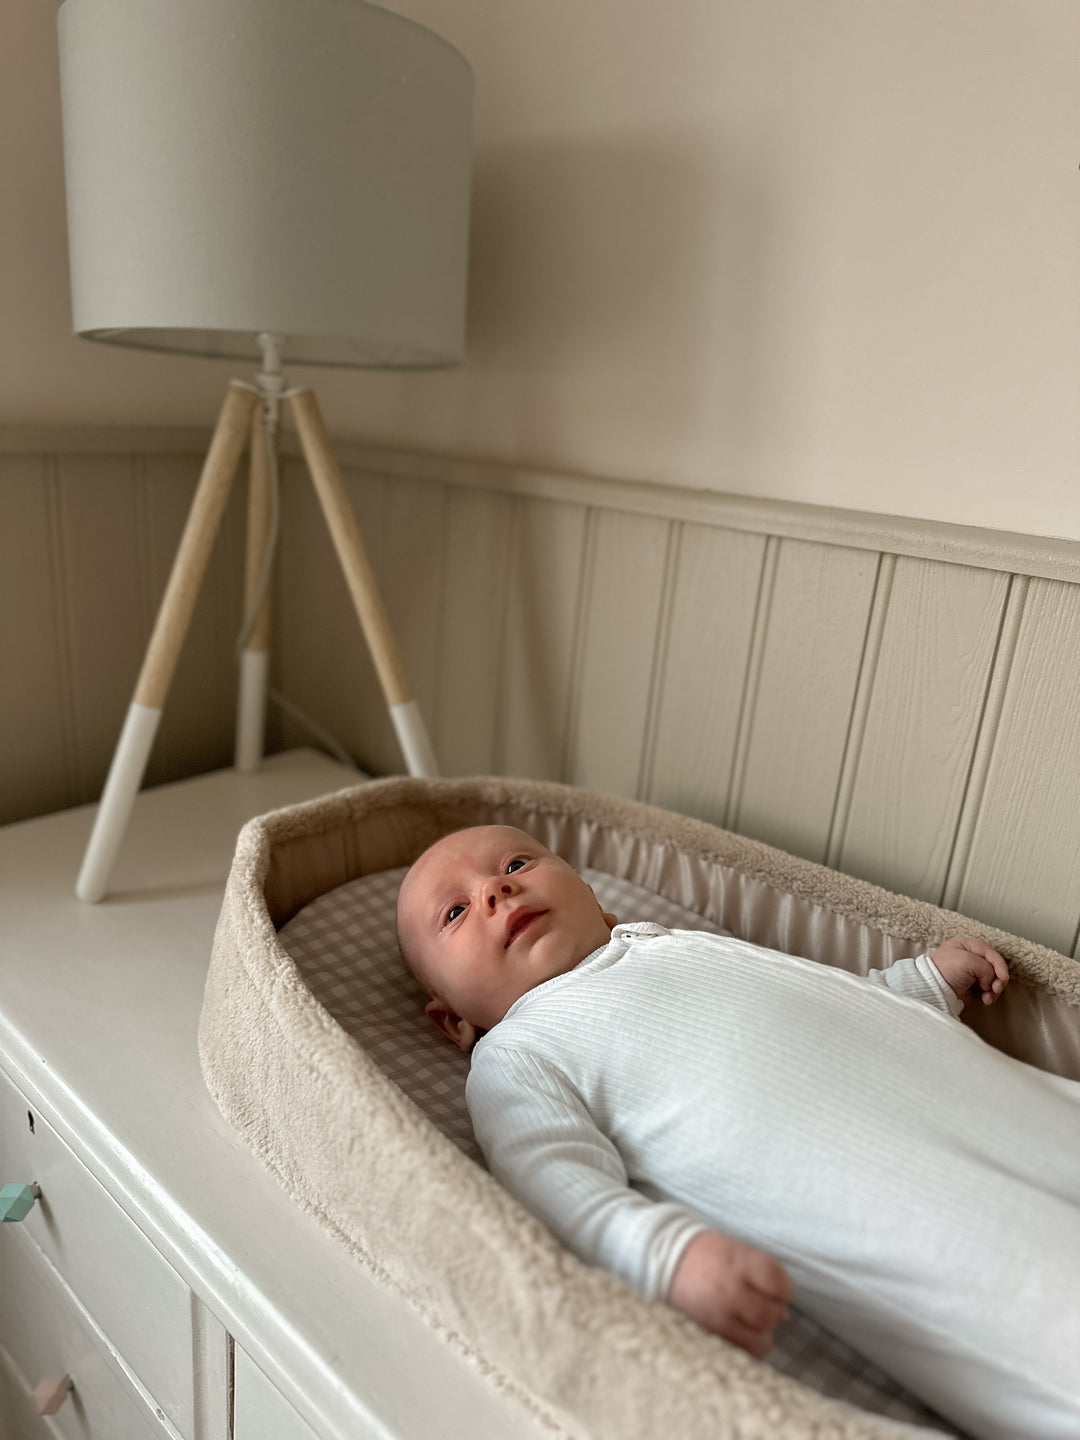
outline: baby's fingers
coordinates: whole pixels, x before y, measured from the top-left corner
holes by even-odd
[[[772,1347],[775,1327],[789,1317],[785,1301],[754,1289],[745,1277],[741,1289],[732,1300],[726,1325],[723,1332],[726,1338],[739,1345],[757,1358],[763,1359]]]
[[[976,978],[981,991],[983,1003],[988,1005],[994,1003],[1004,991],[1009,982],[1009,973],[1006,961],[995,951],[986,946],[986,952]]]
[[[772,1329],[760,1330],[747,1325],[733,1316],[723,1331],[723,1337],[746,1351],[757,1359],[764,1359],[772,1348],[773,1342]]]
[[[789,1274],[781,1263],[764,1252],[749,1250],[747,1254],[745,1277],[750,1286],[766,1298],[786,1303],[792,1298],[794,1286]]]
[[[734,1319],[753,1330],[761,1332],[770,1331],[778,1324],[789,1317],[786,1302],[765,1296],[752,1289],[745,1289],[733,1305]]]

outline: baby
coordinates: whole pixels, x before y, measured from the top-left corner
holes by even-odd
[[[955,1021],[965,1003],[996,1002],[1010,980],[1004,958],[977,939],[957,939],[864,977],[727,937],[616,921],[569,865],[519,829],[487,825],[452,833],[427,850],[406,874],[397,905],[402,955],[429,995],[426,1013],[451,1040],[473,1054],[466,1095],[475,1131],[492,1172],[573,1251],[761,1358],[791,1299],[979,1440],[1078,1440],[1080,1425],[1080,1086],[1004,1056]]]

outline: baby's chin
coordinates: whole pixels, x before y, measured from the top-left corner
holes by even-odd
[[[537,946],[538,953],[528,955],[515,977],[517,983],[508,989],[506,1001],[501,1018],[523,996],[552,980],[573,970],[594,951],[591,949],[582,954],[564,950],[556,954],[544,953],[542,947]]]

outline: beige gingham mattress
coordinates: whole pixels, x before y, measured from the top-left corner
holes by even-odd
[[[424,996],[400,962],[395,929],[396,897],[406,866],[360,877],[313,899],[280,930],[278,938],[299,969],[314,996],[383,1071],[466,1156],[483,1166],[483,1159],[472,1132],[464,1097],[469,1058],[439,1034],[423,1013]],[[789,1320],[778,1328],[768,1362],[778,1370],[826,1395],[893,1419],[923,1425],[947,1435],[961,1435],[881,1371],[794,1307]],[[626,919],[647,919],[671,927],[731,933],[645,888],[598,870],[581,870],[605,908]]]

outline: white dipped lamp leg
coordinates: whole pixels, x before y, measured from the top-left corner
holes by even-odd
[[[389,706],[389,714],[410,776],[424,778],[437,778],[440,774],[437,761],[419,706],[415,700]]]
[[[365,636],[410,776],[436,778],[440,772],[428,734],[410,688],[395,639],[365,549],[314,394],[307,389],[290,395],[291,407],[307,465],[339,559],[360,625]]]
[[[104,898],[118,851],[126,830],[135,797],[139,789],[162,713],[161,709],[148,707],[132,702],[129,707],[113,757],[93,828],[76,884],[75,893],[80,900],[95,903]]]
[[[145,769],[156,730],[241,453],[247,441],[251,410],[257,399],[247,388],[231,383],[215,429],[124,726],[114,755],[76,887],[77,897],[95,903],[105,897],[111,872]]]

